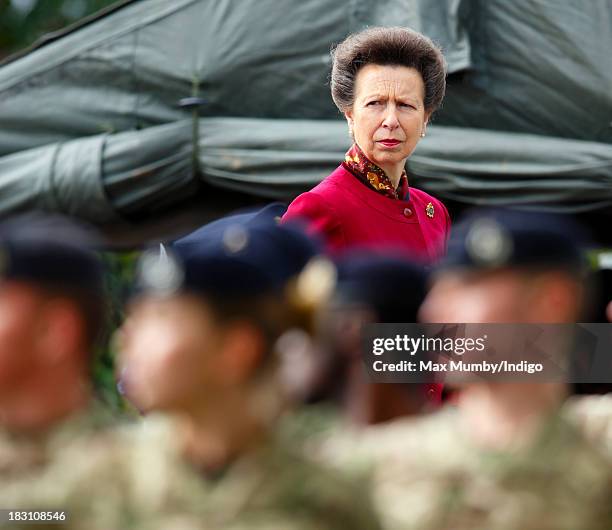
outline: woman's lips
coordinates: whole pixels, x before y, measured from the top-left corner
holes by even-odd
[[[394,147],[400,144],[401,142],[398,140],[389,139],[387,140],[381,140],[377,143],[379,143],[387,147]]]

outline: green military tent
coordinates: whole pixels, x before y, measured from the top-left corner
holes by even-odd
[[[31,209],[59,211],[83,218],[105,229],[119,243],[172,235],[228,210],[257,200],[289,199],[318,182],[337,165],[349,144],[346,127],[329,96],[330,47],[351,32],[373,25],[404,25],[423,31],[443,47],[450,71],[446,102],[408,163],[412,183],[455,205],[511,205],[572,213],[593,212],[601,219],[612,221],[612,6],[609,0],[353,0],[126,0],[64,31],[48,36],[30,49],[5,61],[0,68],[0,215]]]

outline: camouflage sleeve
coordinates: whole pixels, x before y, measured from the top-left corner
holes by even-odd
[[[567,416],[575,425],[577,425],[586,438],[597,446],[612,460],[612,394],[606,394],[604,395],[576,396],[568,400],[564,409]]]

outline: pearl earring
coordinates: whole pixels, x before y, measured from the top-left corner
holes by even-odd
[[[426,136],[425,132],[422,132],[420,136],[423,138]]]

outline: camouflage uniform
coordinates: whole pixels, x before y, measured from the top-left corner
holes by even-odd
[[[105,440],[112,438],[110,431],[105,435],[103,427],[107,425],[110,416],[99,406],[94,406],[78,413],[52,428],[38,434],[15,433],[0,429],[0,496],[2,508],[28,512],[37,510],[69,513],[67,521],[61,525],[56,521],[49,525],[22,522],[2,525],[1,528],[109,528],[102,523],[116,523],[115,515],[120,516],[117,505],[113,503],[113,510],[107,508],[113,501],[114,491],[110,483],[100,503],[106,505],[105,512],[116,512],[112,520],[98,523],[95,511],[97,502],[95,489],[87,489],[87,482],[101,484],[94,479],[100,463],[98,455],[102,446],[108,446]]]
[[[247,528],[276,529],[375,529],[379,527],[367,495],[360,489],[341,478],[338,472],[329,471],[286,449],[278,438],[273,437],[214,476],[201,475],[183,459],[176,443],[176,434],[171,423],[160,419],[146,419],[141,426],[98,433],[92,436],[67,437],[68,429],[25,443],[3,437],[1,447],[4,479],[0,488],[0,495],[7,507],[23,510],[62,510],[70,513],[70,521],[62,526],[55,524],[48,528],[106,529],[110,528],[237,529]],[[22,523],[13,528],[30,528]],[[45,528],[38,523],[31,528]]]
[[[310,461],[287,447],[285,438],[276,432],[257,447],[213,475],[204,475],[189,467],[177,452],[172,456],[174,475],[169,481],[181,488],[181,494],[175,489],[168,491],[173,500],[164,502],[165,506],[156,514],[149,511],[142,528],[228,529],[259,528],[268,530],[279,529],[377,529],[379,525],[365,489],[349,483],[336,471],[332,471]]]
[[[569,399],[564,408],[569,417],[578,425],[586,437],[612,458],[612,394],[607,394],[603,395],[593,395],[575,396]]]
[[[362,469],[369,467],[374,483],[374,497],[385,529],[466,529],[533,530],[608,529],[612,527],[612,463],[586,439],[575,425],[560,414],[553,415],[530,447],[512,452],[499,452],[479,449],[470,444],[460,432],[455,410],[446,409],[427,418],[415,420],[401,420],[387,426],[373,429],[359,440],[330,440],[321,447],[323,458],[343,468]]]

